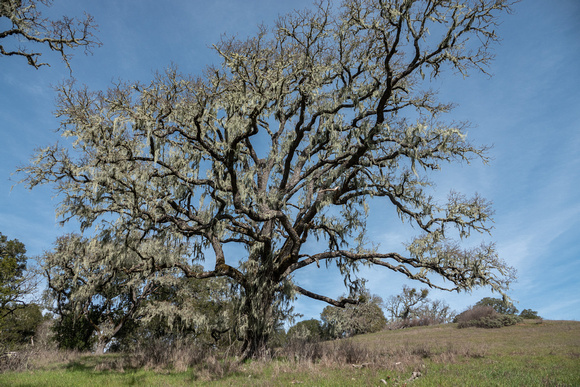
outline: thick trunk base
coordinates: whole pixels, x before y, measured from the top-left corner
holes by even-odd
[[[261,335],[257,336],[253,335],[244,339],[244,343],[242,347],[242,361],[245,361],[251,359],[261,358],[268,357],[270,353],[268,346],[268,335]]]

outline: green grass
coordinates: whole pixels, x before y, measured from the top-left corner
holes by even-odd
[[[0,386],[169,386],[201,385],[272,386],[282,385],[321,386],[379,386],[383,385],[396,386],[410,385],[417,386],[580,386],[580,322],[566,321],[546,321],[539,323],[530,319],[521,324],[499,329],[466,328],[458,330],[454,324],[429,327],[420,327],[358,336],[351,339],[352,345],[345,341],[323,344],[326,348],[325,355],[315,361],[300,359],[290,361],[284,358],[268,361],[255,361],[239,364],[215,359],[182,372],[163,370],[132,369],[123,365],[126,355],[80,356],[65,360],[43,363],[31,371],[0,373]],[[413,372],[421,374],[411,380]],[[344,359],[348,354],[355,362]]]

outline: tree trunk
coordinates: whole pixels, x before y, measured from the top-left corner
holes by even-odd
[[[95,350],[95,355],[103,355],[106,347],[110,340],[108,340],[105,336],[101,335],[98,338],[97,344]]]
[[[116,335],[123,326],[125,321],[123,318],[117,325],[112,328],[107,329],[100,326],[97,330],[98,337],[95,352],[96,355],[103,355],[106,347],[114,339]]]
[[[245,293],[241,311],[245,319],[245,323],[241,328],[243,341],[242,352],[242,359],[245,360],[258,357],[263,356],[267,353],[267,346],[269,337],[273,330],[277,321],[274,315],[274,303],[276,287],[271,278],[263,278],[256,280],[252,285],[244,289]]]

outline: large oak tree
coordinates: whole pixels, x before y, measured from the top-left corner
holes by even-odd
[[[299,294],[339,306],[357,301],[349,298],[338,300],[305,289],[293,280],[293,273],[310,265],[336,264],[354,290],[356,283],[350,275],[360,264],[391,270],[433,287],[464,291],[483,285],[504,293],[515,272],[498,257],[493,243],[465,250],[458,243],[473,232],[488,232],[492,210],[489,202],[478,196],[468,197],[452,192],[444,204],[433,199],[431,177],[446,164],[485,158],[486,147],[473,145],[466,138],[466,124],[443,120],[453,105],[439,102],[428,84],[446,68],[465,75],[472,71],[484,71],[491,58],[490,47],[497,39],[494,29],[498,15],[510,9],[505,0],[349,0],[336,9],[323,1],[311,9],[280,17],[272,29],[262,27],[256,36],[243,40],[225,38],[213,47],[222,58],[221,66],[207,68],[201,77],[183,76],[173,69],[157,76],[150,84],[120,83],[101,93],[68,84],[61,87],[57,114],[62,120],[62,136],[72,140],[70,147],[57,145],[41,149],[25,170],[29,187],[53,182],[62,199],[59,212],[66,220],[75,218],[86,228],[101,222],[119,234],[180,240],[215,262],[206,270],[198,270],[194,258],[189,263],[154,260],[147,270],[175,267],[191,278],[229,277],[239,285],[242,297],[241,329],[246,357],[256,354],[266,344],[278,304]],[[420,231],[404,252],[378,251],[364,239],[367,206],[370,199],[395,207],[402,221],[412,222]],[[327,242],[326,247],[310,255],[302,247],[314,237]]]

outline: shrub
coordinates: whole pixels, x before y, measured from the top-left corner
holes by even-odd
[[[421,289],[419,292],[417,289],[404,286],[401,294],[395,295],[388,298],[384,305],[390,317],[389,329],[398,329],[419,326],[433,325],[451,322],[456,313],[451,310],[448,304],[442,300],[431,300],[427,297],[429,293],[428,289]]]
[[[499,317],[504,327],[505,326],[515,325],[518,323],[522,322],[523,320],[524,319],[519,316],[513,315],[503,315]]]
[[[499,328],[506,326],[514,325],[523,320],[521,317],[514,315],[506,315],[497,313],[493,307],[489,306],[475,306],[458,315],[455,320],[458,324],[458,328],[474,327],[485,328]]]
[[[275,356],[299,363],[304,362],[316,363],[321,361],[327,364],[339,365],[339,366],[347,364],[352,365],[358,364],[359,366],[362,364],[367,365],[380,360],[383,355],[377,351],[373,351],[363,344],[355,342],[349,339],[339,339],[334,341],[324,342],[308,342],[304,340],[290,340],[285,347],[277,349]]]
[[[541,319],[540,315],[539,317],[537,311],[534,311],[530,309],[525,309],[520,313],[520,317],[524,319]]]
[[[461,323],[465,323],[471,321],[478,320],[489,317],[495,317],[498,313],[490,306],[474,306],[461,313],[455,317],[454,322],[461,324]]]
[[[510,301],[499,298],[495,298],[485,297],[476,303],[475,306],[489,306],[493,308],[497,313],[507,315],[517,314],[518,310]]]
[[[365,363],[372,359],[373,353],[368,347],[360,343],[353,342],[352,340],[335,340],[331,346],[327,346],[325,356],[334,363],[339,364],[346,364]]]
[[[387,329],[391,330],[408,328],[420,326],[427,326],[441,324],[446,322],[432,316],[420,316],[418,317],[410,318],[402,320],[401,319],[392,321],[387,325]]]

